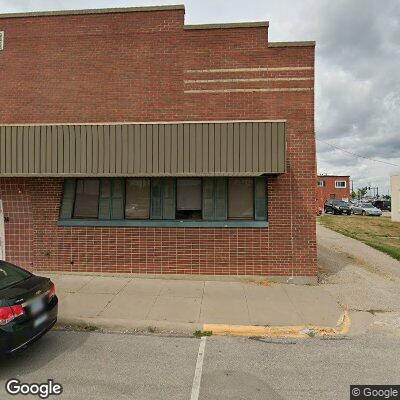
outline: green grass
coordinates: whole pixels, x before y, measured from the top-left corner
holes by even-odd
[[[213,335],[212,331],[206,331],[196,330],[193,335],[196,337],[201,338],[199,337],[207,336],[211,336]]]
[[[374,248],[387,254],[393,258],[400,261],[400,223],[391,221],[391,219],[386,217],[374,217],[352,216],[342,216],[324,215],[317,218],[319,223],[324,226],[342,234],[360,241]]]
[[[394,258],[400,261],[400,248],[397,248],[382,244],[371,242],[366,241],[364,243],[374,248],[387,254],[393,258]]]

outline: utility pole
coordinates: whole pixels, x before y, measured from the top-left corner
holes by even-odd
[[[370,192],[372,188],[373,191],[373,195],[374,197],[378,197],[379,195],[379,187],[373,187],[369,186],[365,189],[368,189],[369,193]]]

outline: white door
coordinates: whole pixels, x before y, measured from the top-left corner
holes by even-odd
[[[4,222],[4,218],[3,209],[2,200],[0,200],[0,260],[5,260],[6,255],[5,254],[5,235]]]

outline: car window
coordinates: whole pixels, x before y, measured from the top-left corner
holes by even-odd
[[[365,208],[373,208],[374,206],[373,205],[368,203],[364,203],[363,206]]]
[[[4,261],[0,261],[0,290],[29,278],[32,274],[11,264]]]

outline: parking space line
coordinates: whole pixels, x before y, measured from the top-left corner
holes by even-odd
[[[201,381],[203,364],[204,356],[205,351],[206,337],[203,336],[201,339],[198,354],[196,366],[195,373],[193,381],[192,390],[190,400],[198,400],[199,397]]]

